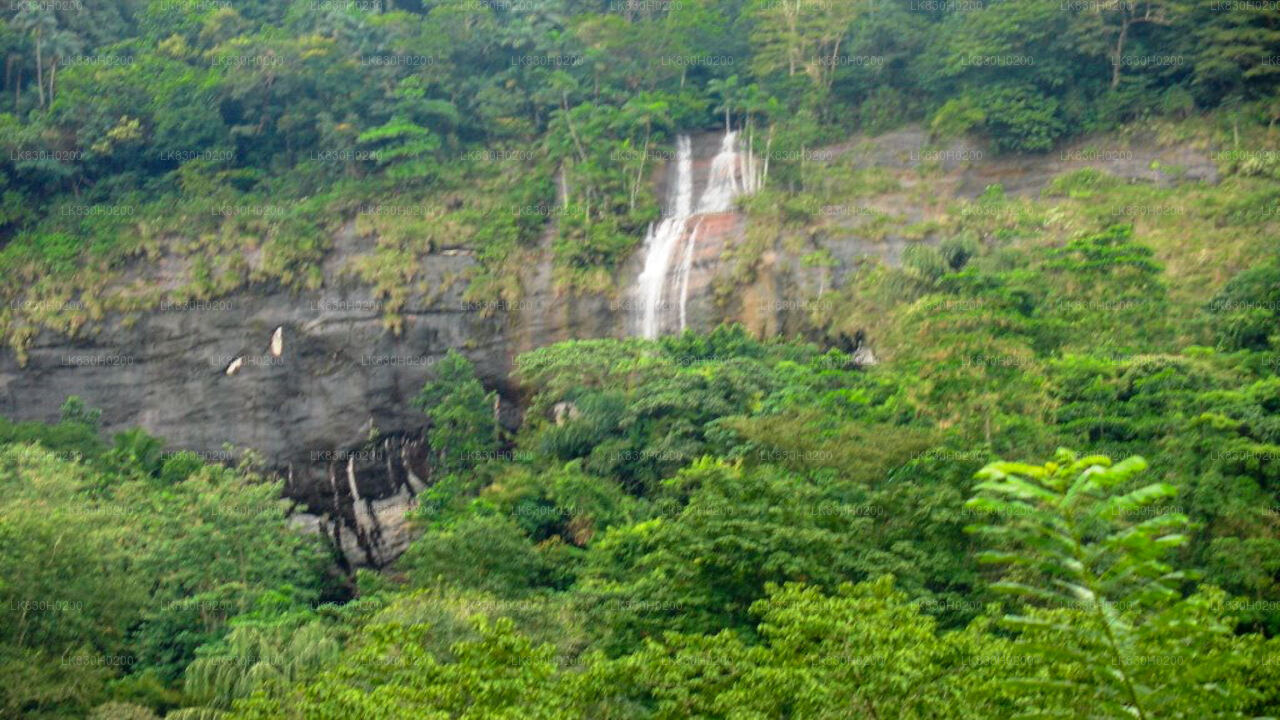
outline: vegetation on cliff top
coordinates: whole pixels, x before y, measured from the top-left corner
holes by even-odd
[[[676,131],[732,125],[747,128],[758,153],[769,156],[773,185],[789,193],[813,191],[824,173],[805,160],[822,143],[914,122],[926,123],[940,141],[971,131],[1001,150],[1042,151],[1073,135],[1218,109],[1235,162],[1274,176],[1276,163],[1252,133],[1275,122],[1280,28],[1259,4],[1180,0],[1078,3],[1038,0],[1008,3],[829,2],[754,0],[660,2],[415,0],[388,2],[225,0],[110,0],[95,3],[14,1],[0,18],[0,48],[8,59],[0,115],[0,221],[6,277],[0,326],[18,353],[41,326],[71,332],[103,314],[220,295],[252,281],[310,288],[352,274],[378,289],[392,330],[407,297],[432,291],[411,268],[433,249],[463,246],[478,255],[470,290],[481,298],[515,300],[520,294],[518,269],[548,228],[557,234],[550,245],[561,283],[602,289],[658,211],[647,178]],[[320,266],[336,234],[351,219],[377,247],[337,268]]]

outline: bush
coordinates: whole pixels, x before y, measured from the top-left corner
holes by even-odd
[[[460,588],[491,592],[503,597],[518,596],[545,584],[549,567],[532,543],[511,517],[491,515],[472,515],[447,528],[429,530],[411,546],[401,561],[417,585],[429,586],[441,577]]]
[[[1214,318],[1215,335],[1218,347],[1225,351],[1245,350],[1264,351],[1271,349],[1273,336],[1280,332],[1280,264],[1272,263],[1243,271],[1230,280],[1209,304],[1209,309]]]
[[[930,123],[931,132],[936,140],[944,140],[961,136],[982,125],[986,122],[987,117],[985,113],[969,95],[949,100],[935,113]]]
[[[1119,179],[1093,167],[1088,167],[1065,173],[1054,178],[1042,191],[1043,197],[1068,197],[1074,199],[1087,199],[1093,197],[1099,191],[1114,187],[1120,184]]]
[[[1061,117],[1059,103],[1056,99],[1046,96],[1030,86],[996,86],[979,95],[976,99],[977,104],[986,118],[984,127],[999,150],[1011,152],[1042,152],[1050,149],[1058,139],[1066,135],[1066,127]]]

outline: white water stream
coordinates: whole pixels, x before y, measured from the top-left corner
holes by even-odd
[[[637,282],[636,328],[641,337],[654,338],[665,332],[681,332],[687,327],[687,300],[696,245],[705,215],[730,212],[739,196],[756,191],[761,183],[754,159],[750,153],[739,150],[737,132],[726,132],[718,154],[712,159],[705,187],[695,206],[692,140],[683,134],[677,138],[676,179],[669,191],[664,216],[656,225],[651,226],[644,244],[644,265]]]

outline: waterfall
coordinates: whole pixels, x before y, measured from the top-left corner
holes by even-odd
[[[683,331],[687,325],[687,299],[696,245],[705,215],[732,212],[737,197],[758,190],[760,182],[751,152],[739,152],[737,132],[726,131],[717,155],[711,160],[706,186],[695,206],[692,140],[684,134],[677,138],[676,179],[668,193],[664,217],[648,231],[644,244],[644,265],[637,282],[637,328],[640,336],[653,339],[666,331]]]
[[[726,132],[719,153],[712,159],[707,186],[700,200],[698,208],[698,213],[712,213],[727,212],[733,209],[734,200],[746,190],[745,171],[742,158],[737,151],[737,132]]]
[[[657,337],[661,329],[659,324],[663,307],[663,298],[670,262],[677,243],[683,234],[693,206],[693,179],[692,142],[688,136],[680,135],[677,141],[677,178],[667,197],[670,215],[651,228],[645,241],[645,263],[638,280],[640,319],[640,331],[643,337]]]
[[[685,247],[685,253],[677,275],[677,283],[679,287],[679,315],[680,327],[682,331],[687,325],[687,302],[689,282],[694,258],[694,253],[699,232],[704,219],[700,218],[690,234]]]

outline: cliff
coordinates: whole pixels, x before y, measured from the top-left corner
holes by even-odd
[[[162,308],[135,316],[109,316],[68,338],[45,330],[32,340],[25,366],[7,349],[0,357],[0,414],[19,420],[54,421],[66,396],[77,395],[101,410],[104,430],[110,433],[137,426],[166,439],[170,449],[192,450],[211,460],[233,462],[252,449],[267,469],[286,478],[286,493],[304,506],[297,522],[333,538],[351,565],[382,565],[400,553],[409,541],[403,515],[430,480],[421,438],[425,417],[410,404],[448,348],[459,348],[476,363],[484,381],[501,395],[497,411],[507,424],[519,423],[519,393],[507,380],[515,354],[569,338],[620,335],[634,331],[637,300],[634,291],[645,249],[618,271],[615,294],[568,295],[554,286],[548,245],[530,257],[521,281],[523,298],[516,306],[479,306],[465,302],[463,277],[476,260],[463,251],[438,251],[418,270],[436,294],[409,298],[399,334],[385,329],[381,301],[365,286],[344,277],[339,267],[371,242],[348,226],[334,240],[323,289],[303,293],[260,285],[205,303]],[[991,158],[978,146],[964,142],[931,151],[925,132],[910,129],[875,138],[864,138],[813,153],[815,164],[882,168],[896,186],[858,203],[820,210],[818,223],[751,239],[757,246],[746,275],[726,261],[750,235],[749,217],[739,209],[708,213],[701,220],[687,278],[687,326],[706,329],[725,319],[741,321],[758,334],[805,331],[804,303],[841,282],[852,268],[868,257],[895,264],[911,237],[903,228],[943,216],[954,199],[976,197],[989,185],[1000,182],[1008,193],[1035,196],[1055,175],[1089,165],[1142,182],[1215,181],[1216,167],[1202,151],[1137,144],[1125,152],[1102,158],[1080,146],[1044,157]],[[692,139],[694,195],[704,192],[722,136],[709,134]],[[888,231],[865,232],[871,209],[893,216]],[[816,249],[829,251],[833,264],[810,268],[801,256]],[[654,174],[660,197],[668,196],[673,169],[667,165]]]

